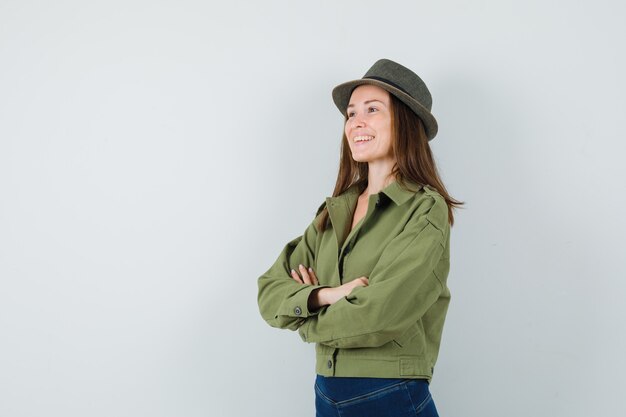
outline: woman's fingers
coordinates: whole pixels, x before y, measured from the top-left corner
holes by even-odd
[[[291,271],[291,275],[293,279],[301,284],[318,285],[319,281],[312,268],[307,268],[301,264],[298,267],[299,271],[302,276],[302,279],[296,270],[292,269]]]
[[[303,284],[303,282],[299,275],[298,274],[294,269],[291,269],[291,275],[294,280],[301,284]]]
[[[308,270],[301,264],[299,266],[300,273],[302,274],[302,280],[303,280],[305,284],[311,285],[312,283]]]

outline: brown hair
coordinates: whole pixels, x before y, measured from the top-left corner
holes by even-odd
[[[420,184],[429,185],[437,190],[445,200],[448,206],[448,214],[450,225],[454,224],[453,208],[457,208],[465,203],[452,198],[448,193],[439,175],[428,141],[422,121],[410,108],[392,94],[389,94],[390,100],[392,147],[396,162],[391,173],[401,187],[407,189],[405,181],[407,179]],[[352,185],[357,184],[359,189],[363,191],[367,185],[368,166],[367,162],[358,162],[353,159],[345,132],[342,136],[339,169],[333,197],[340,195]],[[329,217],[327,208],[324,207],[317,225],[320,232],[326,229]],[[348,115],[344,115],[346,122]]]

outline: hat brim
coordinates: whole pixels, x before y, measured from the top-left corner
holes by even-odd
[[[436,120],[430,111],[409,95],[397,88],[391,85],[381,81],[373,79],[359,79],[350,81],[337,85],[332,91],[332,97],[335,104],[341,113],[345,114],[352,92],[357,86],[366,84],[379,86],[395,96],[413,110],[423,122],[428,140],[432,140],[436,135],[438,130],[438,125]]]

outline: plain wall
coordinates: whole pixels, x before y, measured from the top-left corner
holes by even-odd
[[[440,130],[431,147],[450,195],[467,203],[452,228],[451,303],[431,389],[441,416],[481,417],[626,415],[622,392],[626,385],[625,280],[626,188],[624,117],[626,113],[625,4],[619,1],[332,1],[310,2],[279,1],[0,1],[0,417],[62,416],[66,417],[314,416],[314,346],[303,343],[297,333],[270,328],[260,317],[256,302],[258,277],[273,263],[285,243],[302,233],[325,197],[333,193],[343,121],[329,94],[336,84],[361,77],[378,58],[390,58],[416,71],[429,85]]]

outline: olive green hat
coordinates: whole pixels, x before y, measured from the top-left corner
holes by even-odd
[[[352,92],[357,86],[365,84],[375,85],[384,89],[402,101],[418,115],[423,122],[428,140],[432,140],[436,136],[438,129],[437,121],[431,113],[432,97],[426,85],[419,76],[407,68],[393,61],[386,59],[379,59],[366,73],[363,78],[343,83],[335,87],[332,91],[333,100],[341,113],[345,114]]]

